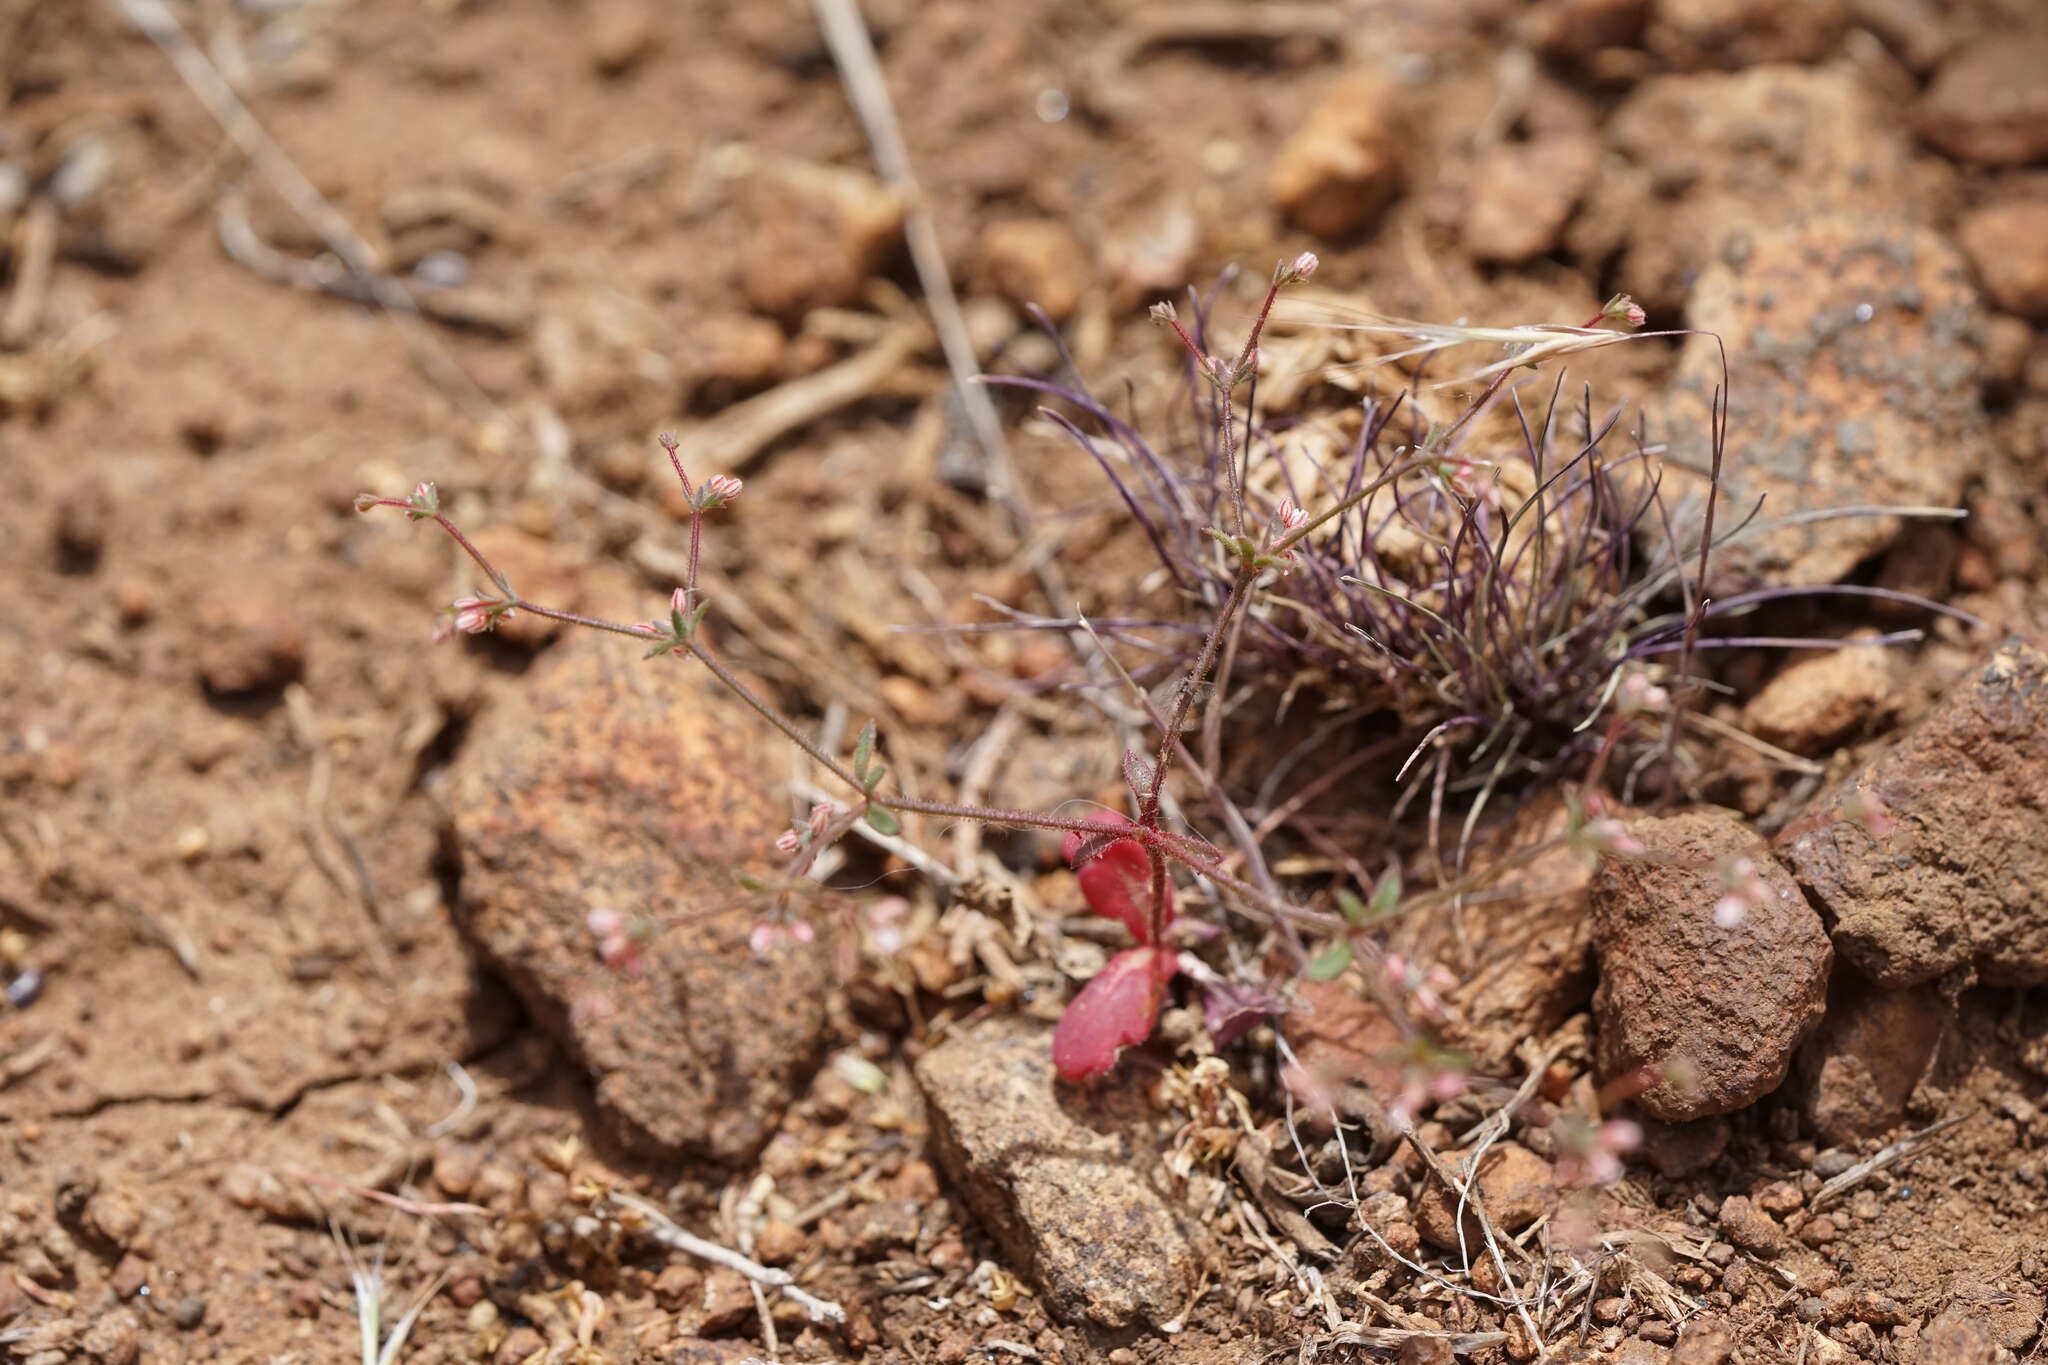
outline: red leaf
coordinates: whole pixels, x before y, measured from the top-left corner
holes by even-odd
[[[1116,839],[1077,867],[1077,881],[1093,913],[1123,922],[1141,945],[1153,942],[1149,911],[1151,903],[1151,861],[1143,845],[1132,839]],[[1076,831],[1069,831],[1063,846],[1070,863],[1085,850],[1086,840]],[[1170,926],[1174,917],[1173,890],[1169,879],[1163,883],[1164,912],[1161,924]],[[1122,816],[1096,815],[1094,821],[1108,826],[1129,824]]]
[[[1110,1071],[1124,1048],[1144,1042],[1153,1031],[1164,1000],[1166,985],[1178,971],[1173,950],[1140,947],[1120,951],[1071,1001],[1055,1027],[1052,1044],[1053,1065],[1060,1078],[1070,1081],[1087,1079]]]

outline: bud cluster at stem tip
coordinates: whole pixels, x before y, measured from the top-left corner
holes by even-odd
[[[1313,252],[1304,251],[1291,262],[1284,262],[1277,266],[1272,280],[1274,287],[1282,287],[1306,281],[1316,270],[1320,264],[1319,259]]]
[[[743,489],[743,482],[740,478],[729,475],[715,475],[706,480],[698,494],[696,504],[697,510],[712,510],[726,505],[737,499]]]

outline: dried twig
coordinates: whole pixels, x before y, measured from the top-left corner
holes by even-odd
[[[885,184],[904,200],[904,234],[941,346],[975,435],[999,477],[999,491],[1007,502],[1020,495],[1007,455],[997,414],[987,392],[978,382],[981,372],[932,221],[926,212],[880,64],[856,0],[814,0],[823,34],[838,67],[849,98],[868,136],[876,166]]]
[[[844,1322],[846,1313],[838,1304],[812,1295],[798,1287],[788,1272],[762,1265],[733,1250],[692,1234],[675,1223],[658,1205],[626,1192],[614,1189],[607,1197],[612,1203],[639,1216],[645,1222],[634,1229],[650,1239],[717,1266],[730,1269],[757,1284],[773,1288],[804,1308],[813,1322]]]
[[[189,937],[137,904],[123,901],[120,907],[149,939],[168,950],[188,976],[195,981],[201,980],[201,960],[197,950]]]
[[[422,1217],[489,1216],[490,1209],[475,1204],[456,1202],[428,1202],[412,1200],[369,1186],[356,1184],[305,1169],[296,1165],[286,1165],[280,1168],[284,1174],[303,1182],[328,1188],[360,1198],[380,1203],[404,1213]]]
[[[0,348],[11,350],[22,348],[32,339],[40,322],[57,245],[59,209],[55,199],[43,194],[32,201],[24,217],[17,247],[13,288],[0,315]]]
[[[369,923],[369,943],[379,973],[388,976],[394,965],[386,940],[374,881],[356,843],[335,817],[329,801],[333,763],[324,742],[308,690],[296,682],[285,689],[287,715],[295,739],[311,758],[302,834],[316,866],[340,892],[354,892]],[[345,878],[320,838],[323,833],[339,848],[348,861],[352,877]]]
[[[716,417],[697,427],[680,432],[677,457],[688,467],[712,473],[741,469],[777,439],[828,414],[865,399],[887,383],[926,341],[923,327],[907,321],[884,332],[868,349],[830,366],[723,409]],[[665,471],[669,457],[663,453],[658,462]]]
[[[1973,1116],[1975,1111],[1943,1119],[1889,1145],[1855,1166],[1826,1182],[1814,1196],[1809,1207],[1815,1211],[1857,1186],[1873,1174],[1897,1162]]]
[[[427,1137],[438,1138],[453,1132],[463,1124],[474,1110],[478,1100],[478,1088],[466,1069],[457,1062],[451,1060],[443,1063],[443,1071],[457,1088],[459,1097],[457,1107],[443,1118],[428,1126],[425,1131]]]
[[[1464,1237],[1463,1214],[1468,1206],[1478,1221],[1490,1255],[1503,1284],[1511,1293],[1504,1301],[1510,1305],[1522,1322],[1541,1359],[1548,1355],[1540,1333],[1528,1311],[1528,1301],[1519,1289],[1500,1249],[1500,1239],[1477,1191],[1479,1158],[1485,1150],[1483,1145],[1475,1150],[1468,1166],[1469,1178],[1461,1183],[1419,1136],[1410,1122],[1402,1125],[1403,1135],[1431,1171],[1447,1188],[1458,1193],[1459,1201],[1454,1213],[1457,1223],[1462,1252]]]

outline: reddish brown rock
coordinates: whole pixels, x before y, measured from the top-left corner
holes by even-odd
[[[952,1184],[1015,1266],[1033,1276],[1047,1310],[1066,1322],[1086,1321],[1110,1330],[1174,1321],[1186,1309],[1200,1263],[1191,1228],[1161,1194],[1150,1114],[1137,1086],[1122,1083],[1084,1091],[1054,1081],[1049,1031],[1019,1022],[1005,1022],[955,1036],[920,1059],[915,1070],[929,1107],[934,1153]]]
[[[1952,1309],[1931,1320],[1921,1332],[1915,1360],[1921,1365],[1992,1365],[2001,1358],[1999,1344],[1988,1329],[1967,1310]]]
[[[739,208],[752,224],[742,259],[742,287],[749,303],[756,311],[794,321],[816,308],[849,304],[899,243],[903,209],[897,197],[866,171],[783,158],[768,160],[743,179],[734,194]]]
[[[2048,912],[2043,912],[2042,887],[2048,887],[2048,654],[2014,638],[1994,651],[1979,670],[1957,683],[1920,725],[1815,802],[1809,813],[1780,834],[1778,848],[1795,875],[1833,920],[1833,940],[1843,956],[1884,986],[1903,989],[1970,966],[1992,984],[2027,986],[2048,982]]]
[[[1285,1016],[1285,1031],[1300,1063],[1321,1083],[1361,1082],[1382,1095],[1399,1090],[1401,1067],[1396,1055],[1408,1040],[1398,1025],[1380,1007],[1343,981],[1317,982],[1303,980],[1298,991],[1301,1008]]]
[[[1503,1142],[1488,1149],[1479,1164],[1478,1193],[1497,1232],[1513,1235],[1556,1207],[1558,1191],[1551,1164],[1519,1144]],[[1441,1250],[1454,1251],[1459,1247],[1459,1197],[1450,1187],[1432,1176],[1414,1201],[1415,1223],[1425,1241]],[[1464,1246],[1476,1258],[1485,1244],[1484,1232],[1469,1205],[1464,1210]],[[1457,1176],[1465,1176],[1464,1155],[1452,1153],[1441,1159]]]
[[[1735,1331],[1727,1323],[1704,1320],[1695,1320],[1687,1325],[1672,1352],[1667,1365],[1726,1365],[1734,1359],[1739,1340]]]
[[[1841,0],[1801,0],[1789,4],[1779,0],[1658,0],[1647,34],[1647,46],[1677,70],[1712,68],[1739,69],[1770,63],[1809,63],[1821,59],[1839,42],[1849,23],[1848,6]]]
[[[1798,1065],[1806,1113],[1821,1141],[1842,1145],[1881,1135],[1904,1119],[1909,1099],[1934,1062],[1940,1044],[1951,1023],[1951,1012],[1931,985],[1896,991],[1871,984],[1849,971],[1840,971],[1832,988],[1826,1019],[1801,1048]]]
[[[1764,65],[1729,74],[1709,73],[1660,76],[1643,82],[1617,109],[1605,130],[1612,154],[1603,165],[1567,237],[1574,254],[1590,267],[1621,250],[1616,276],[1646,308],[1667,313],[1678,311],[1701,272],[1714,262],[1740,257],[1755,236],[1821,214],[1860,211],[1887,214],[1912,213],[1925,196],[1916,193],[1910,142],[1852,71]]]
[[[2000,31],[1974,40],[1949,55],[1918,105],[1916,120],[1923,137],[1950,156],[1980,163],[2018,165],[2048,156],[2048,83],[2041,76],[2048,68],[2048,28],[2022,32]]]
[[[2048,200],[1995,203],[1967,213],[1957,226],[1957,237],[1991,300],[2003,310],[2037,320],[2048,320]]]
[[[789,346],[781,328],[770,319],[754,314],[734,311],[711,314],[691,321],[691,353],[684,358],[685,379],[700,390],[709,387],[714,391],[713,400],[767,387],[789,374]]]
[[[1592,177],[1599,160],[1599,145],[1593,134],[1572,132],[1521,142],[1501,142],[1480,156],[1474,166],[1462,234],[1468,249],[1481,261],[1509,264],[1524,263],[1550,250]]]
[[[1786,514],[1891,504],[1951,505],[1983,460],[1988,435],[1978,397],[1985,320],[1963,259],[1940,235],[1896,220],[1826,217],[1753,237],[1738,258],[1705,271],[1689,298],[1686,321],[1710,334],[1689,338],[1662,406],[1663,432],[1669,443],[1664,490],[1681,545],[1696,541],[1703,496],[1711,442],[1711,406],[1716,386],[1727,384],[1730,439],[1720,501],[1725,520],[1765,499],[1759,519],[1716,551],[1714,566],[1721,590],[1760,583],[1813,585],[1837,582],[1860,561],[1885,548],[1901,529],[1899,518],[1859,514],[1787,525],[1773,520]]]
[[[115,503],[105,483],[98,478],[85,478],[70,488],[57,499],[53,540],[57,565],[63,572],[88,573],[97,566],[112,529]]]
[[[1667,1178],[1676,1179],[1696,1174],[1711,1165],[1726,1151],[1731,1135],[1730,1124],[1726,1118],[1717,1115],[1692,1122],[1676,1124],[1649,1119],[1642,1122],[1643,1140],[1634,1157]]]
[[[1523,32],[1528,41],[1551,57],[1568,60],[1585,60],[1605,49],[1635,46],[1643,36],[1649,0],[1537,0],[1523,15]]]
[[[1323,238],[1342,238],[1369,229],[1403,184],[1400,110],[1405,96],[1401,87],[1390,78],[1362,69],[1339,74],[1300,126],[1279,146],[1268,179],[1268,194],[1275,206],[1297,227]]]
[[[197,663],[200,676],[210,694],[229,697],[272,691],[302,676],[306,661],[306,639],[297,617],[284,597],[252,587],[232,591],[225,589],[201,602],[194,620],[198,639]]]
[[[981,263],[993,291],[1021,306],[1036,305],[1057,322],[1065,319],[1078,304],[1092,273],[1089,253],[1065,223],[1048,219],[1010,219],[991,222],[982,230],[979,246]]]
[[[1454,935],[1446,916],[1418,916],[1398,943],[1412,961],[1445,964],[1457,983],[1443,993],[1447,1012],[1442,1035],[1446,1043],[1470,1054],[1480,1072],[1507,1075],[1524,1040],[1544,1038],[1589,1003],[1594,985],[1586,891],[1593,873],[1579,853],[1558,841],[1506,878],[1495,895],[1479,898],[1464,909],[1463,936]],[[1561,798],[1533,800],[1475,850],[1472,866],[1482,869],[1557,839],[1569,817]]]
[[[1718,1219],[1721,1231],[1734,1246],[1762,1257],[1774,1257],[1786,1249],[1787,1241],[1783,1230],[1778,1223],[1745,1196],[1732,1196],[1723,1202]]]
[[[1634,1102],[1653,1117],[1681,1123],[1742,1108],[1775,1088],[1784,1078],[1794,1050],[1822,1016],[1831,955],[1821,922],[1762,840],[1730,813],[1706,809],[1660,818],[1633,820],[1627,826],[1649,851],[1646,859],[1606,859],[1591,884],[1592,925],[1601,978],[1594,997],[1598,1072],[1607,1081],[1649,1066],[1660,1075]],[[1728,891],[1718,867],[1737,857],[1749,859],[1767,893],[1733,926],[1717,922],[1716,905]]]
[[[488,963],[508,980],[534,1017],[594,1077],[598,1104],[630,1147],[649,1154],[743,1161],[773,1132],[792,1091],[817,1064],[823,1040],[824,944],[788,944],[761,958],[748,948],[749,915],[734,906],[740,873],[774,874],[753,850],[767,850],[788,816],[776,782],[774,742],[698,668],[586,636],[569,642],[486,715],[465,751],[449,802],[464,861],[457,920]],[[605,969],[586,918],[594,907],[649,919],[638,979]]]
[[[1817,755],[1864,730],[1898,706],[1899,672],[1894,651],[1883,645],[1847,645],[1798,658],[1776,675],[1743,709],[1743,728],[1759,738],[1798,754]]]
[[[496,524],[475,532],[472,537],[479,550],[503,572],[520,596],[552,609],[574,612],[583,608],[583,577],[578,557],[571,549],[551,543],[509,524]],[[516,610],[493,625],[492,636],[529,649],[538,649],[556,638],[565,627],[553,620]],[[473,590],[482,595],[496,595],[495,589],[479,573]]]

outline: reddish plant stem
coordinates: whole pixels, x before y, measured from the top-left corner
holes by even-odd
[[[691,510],[690,523],[690,541],[684,590],[687,597],[693,598],[697,595],[703,518],[703,512],[698,503],[693,486],[681,462],[675,437],[663,433],[660,442],[674,469]]]

